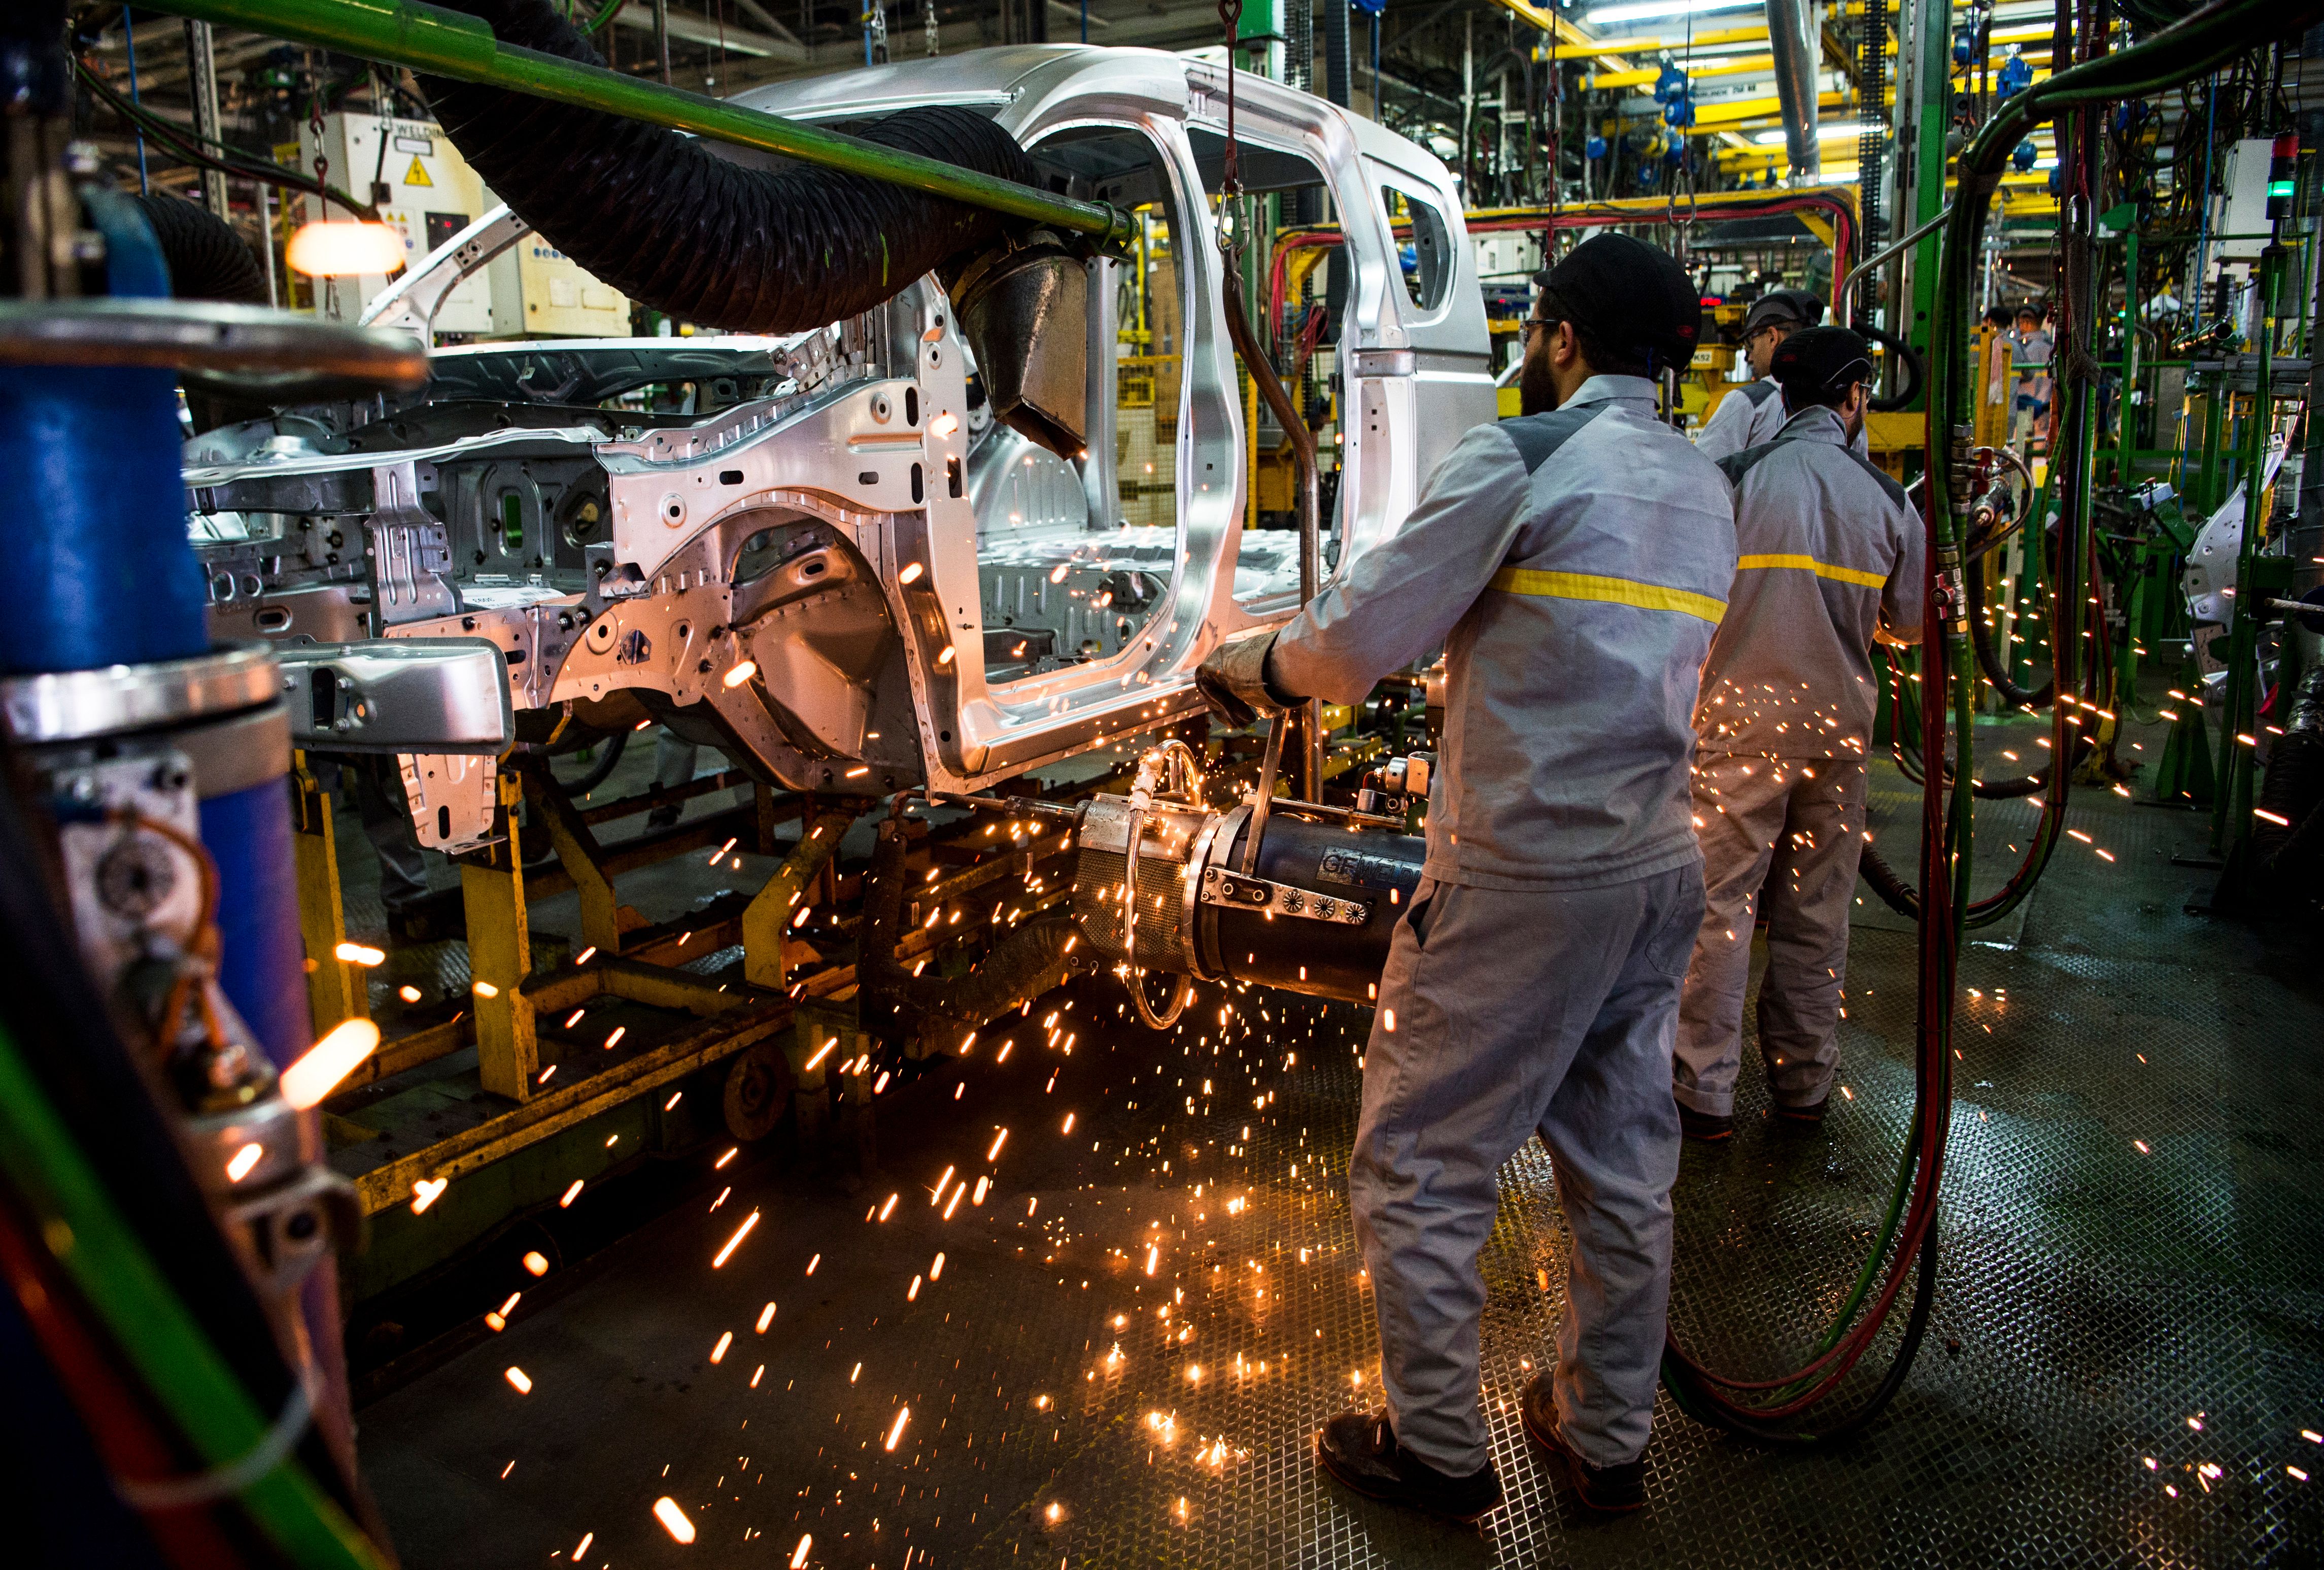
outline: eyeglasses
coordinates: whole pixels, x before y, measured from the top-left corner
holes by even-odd
[[[1520,343],[1529,343],[1531,336],[1536,331],[1554,328],[1560,324],[1563,319],[1542,317],[1527,318],[1520,323]]]

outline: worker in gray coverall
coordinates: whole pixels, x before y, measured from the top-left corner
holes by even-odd
[[[1818,325],[1825,314],[1824,301],[1807,291],[1778,290],[1766,293],[1751,306],[1745,318],[1742,347],[1754,380],[1724,396],[1695,439],[1698,450],[1720,459],[1772,439],[1789,417],[1778,383],[1769,374],[1773,353],[1793,332]]]
[[[1693,811],[1704,858],[1706,909],[1685,985],[1674,1067],[1674,1093],[1688,1135],[1714,1141],[1730,1136],[1755,908],[1768,921],[1767,967],[1758,999],[1758,1042],[1777,1116],[1808,1124],[1822,1120],[1838,1062],[1837,1023],[1867,799],[1867,754],[1878,692],[1869,656],[1874,642],[1916,642],[1923,596],[1924,525],[1896,483],[1844,445],[1862,421],[1871,366],[1865,340],[1844,328],[1814,328],[1789,337],[1772,362],[1794,413],[1775,439],[1720,462],[1735,485],[1738,571],[1702,680]]]
[[[1522,1421],[1592,1509],[1638,1508],[1667,1303],[1679,1128],[1667,1085],[1678,992],[1702,898],[1688,794],[1697,677],[1734,574],[1730,489],[1714,465],[1657,416],[1655,373],[1688,364],[1701,324],[1700,299],[1671,257],[1633,238],[1592,237],[1542,276],[1521,381],[1526,417],[1475,428],[1439,465],[1407,520],[1282,630],[1227,643],[1204,665],[1203,686],[1230,717],[1306,698],[1359,701],[1381,676],[1443,646],[1448,663],[1447,725],[1428,814],[1425,873],[1395,932],[1368,1046],[1350,1196],[1379,1319],[1385,1411],[1340,1413],[1318,1435],[1320,1464],[1354,1491],[1463,1520],[1483,1514],[1500,1496],[1480,1398],[1480,1245],[1496,1223],[1499,1168],[1536,1132],[1548,1150],[1574,1241],[1555,1364],[1522,1391]]]

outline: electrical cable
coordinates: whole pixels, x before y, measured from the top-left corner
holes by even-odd
[[[600,742],[601,754],[583,775],[571,781],[558,780],[559,787],[576,798],[586,795],[603,784],[621,761],[633,731],[625,728],[613,733],[610,738]]]
[[[247,157],[223,143],[208,142],[190,128],[179,126],[124,97],[83,61],[75,60],[75,71],[80,81],[128,123],[188,162],[237,179],[299,191],[340,206],[365,222],[380,222],[377,209],[338,188],[276,164]]]
[[[1689,1355],[1674,1337],[1667,1338],[1663,1373],[1676,1399],[1699,1418],[1766,1441],[1798,1445],[1823,1443],[1868,1423],[1895,1394],[1919,1345],[1935,1282],[1936,1209],[1951,1107],[1950,1045],[1959,947],[1975,904],[1969,898],[1975,666],[1957,624],[1966,605],[1958,579],[1969,499],[1966,493],[1966,427],[1956,420],[1963,390],[1955,356],[1937,355],[1931,369],[1928,515],[1932,537],[1923,630],[1924,697],[1919,715],[1923,757],[1942,757],[1950,729],[1954,768],[1926,770],[1923,790],[1917,954],[1916,1108],[1899,1174],[1911,1168],[1910,1191],[1868,1252],[1868,1275],[1888,1260],[1885,1285],[1858,1319],[1865,1293],[1852,1294],[1811,1362],[1780,1378],[1752,1380],[1716,1373]],[[2061,106],[2148,91],[2202,74],[2255,37],[2284,31],[2282,0],[2224,0],[2125,51],[2070,67],[2002,105],[1960,158],[1960,202],[1966,209],[1943,236],[1932,343],[1964,337],[1971,271],[2002,163],[2025,128]],[[1903,1288],[1908,1261],[1917,1261],[1921,1289],[1886,1374],[1866,1402],[1836,1426],[1778,1426],[1781,1419],[1801,1416],[1833,1391],[1872,1345]],[[2052,625],[2069,635],[2066,648],[2052,648],[2061,690],[2072,690],[2070,634],[2079,632],[2080,550],[2077,541],[2060,559],[2075,564],[2053,586]],[[2021,874],[2046,861],[2055,812],[2048,809]],[[2063,703],[2052,709],[2059,752],[2070,745]],[[2062,800],[2067,771],[2052,770],[2052,798]],[[1742,1397],[1773,1393],[1774,1405],[1756,1405]]]

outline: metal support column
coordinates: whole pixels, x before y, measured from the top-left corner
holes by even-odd
[[[309,770],[303,753],[297,754],[292,779],[294,848],[300,932],[305,950],[308,995],[316,1034],[326,1033],[348,1019],[368,1017],[368,1000],[362,969],[339,957],[338,949],[346,940],[342,888],[337,855],[332,799]]]
[[[540,1067],[532,1004],[522,990],[531,968],[528,910],[514,812],[521,784],[510,771],[497,776],[503,838],[460,861],[481,1085],[485,1092],[521,1103],[530,1099]]]
[[[194,131],[199,139],[222,144],[213,26],[208,22],[189,20],[185,23]],[[204,204],[215,217],[225,222],[230,218],[226,176],[218,170],[206,169],[200,172]]]
[[[752,984],[780,990],[788,986],[788,972],[783,955],[784,940],[808,886],[834,855],[853,818],[853,813],[835,810],[804,818],[800,840],[743,912],[744,978]]]
[[[610,956],[620,953],[624,932],[648,925],[639,911],[621,905],[613,883],[604,869],[603,851],[586,821],[543,768],[523,770],[523,794],[548,828],[558,863],[572,880],[579,900],[583,945]]]

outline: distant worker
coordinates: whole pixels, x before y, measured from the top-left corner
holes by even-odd
[[[1709,1141],[1730,1136],[1755,912],[1768,921],[1768,964],[1758,998],[1758,1039],[1776,1116],[1809,1124],[1821,1121],[1838,1063],[1837,1019],[1866,809],[1867,753],[1878,694],[1869,657],[1874,642],[1915,642],[1923,602],[1924,525],[1900,486],[1847,446],[1864,417],[1872,364],[1864,338],[1832,326],[1792,335],[1772,362],[1794,413],[1775,439],[1720,461],[1737,488],[1738,573],[1702,679],[1693,803],[1706,882],[1705,913],[1684,986],[1674,1088],[1687,1134]]]
[[[1811,291],[1778,289],[1761,297],[1746,313],[1741,346],[1754,380],[1726,393],[1695,439],[1698,450],[1713,458],[1722,458],[1772,439],[1789,417],[1777,383],[1768,373],[1775,350],[1793,333],[1819,324],[1826,312],[1823,301]]]
[[[1472,429],[1439,465],[1407,520],[1280,632],[1226,643],[1203,665],[1204,689],[1231,718],[1304,700],[1360,701],[1380,677],[1441,646],[1448,659],[1448,723],[1427,820],[1425,874],[1396,928],[1369,1040],[1349,1187],[1378,1315],[1385,1410],[1341,1412],[1317,1436],[1323,1469],[1356,1492],[1468,1521],[1501,1496],[1480,1399],[1480,1246],[1496,1224],[1499,1168],[1537,1131],[1550,1155],[1574,1240],[1555,1363],[1522,1390],[1523,1427],[1559,1458],[1585,1505],[1608,1511],[1639,1508],[1667,1304],[1680,1129],[1667,1085],[1681,975],[1702,903],[1688,789],[1695,685],[1734,572],[1730,489],[1715,465],[1657,417],[1655,373],[1689,363],[1701,327],[1700,299],[1669,255],[1632,237],[1593,237],[1541,275],[1520,383],[1525,416]]]
[[[2013,364],[2021,367],[2032,367],[2019,374],[2013,413],[2013,439],[2047,441],[2052,383],[2049,369],[2053,351],[2053,337],[2045,328],[2043,312],[2037,305],[2031,301],[2017,308],[2011,340]]]

